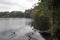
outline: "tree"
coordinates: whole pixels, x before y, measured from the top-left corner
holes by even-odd
[[[60,18],[59,17],[60,17],[60,14],[59,13],[60,13],[60,6],[59,5],[60,5],[60,0],[41,0],[41,2],[38,3],[40,5],[38,5],[37,9],[34,9],[39,11],[34,11],[35,12],[35,16],[34,19],[35,19],[34,25],[35,25],[34,28],[36,28],[36,29],[43,31],[44,28],[43,27],[46,26],[46,24],[47,24],[47,27],[46,28],[50,29],[51,37],[50,40],[58,40],[56,38],[58,38],[56,37],[56,34],[59,34],[57,33],[57,29],[59,28],[60,25],[59,24],[60,24]],[[45,23],[42,20],[49,19],[47,21],[45,21]],[[45,23],[47,23],[45,24]],[[42,28],[40,29],[40,28]],[[41,21],[41,22],[40,22]],[[45,25],[44,24],[45,24]],[[43,25],[44,25],[44,26]],[[42,27],[43,26],[43,27]]]

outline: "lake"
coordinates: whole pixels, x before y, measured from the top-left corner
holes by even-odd
[[[36,31],[35,33],[33,29],[32,31],[33,28],[33,26],[32,28],[30,24],[32,21],[32,19],[24,18],[0,18],[0,40],[46,40]]]

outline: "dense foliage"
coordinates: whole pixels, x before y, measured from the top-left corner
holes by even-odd
[[[32,10],[33,9],[28,9],[27,11],[26,9],[24,13],[26,18],[32,18],[32,14],[31,16],[32,12],[31,14]]]
[[[14,17],[12,18],[17,17],[24,17],[24,13],[19,11],[14,11],[10,12],[0,12],[0,18],[5,18]]]
[[[32,14],[34,14],[34,18],[33,16],[34,20],[33,25],[35,29],[37,29],[41,31],[43,31],[48,30],[50,25],[49,20],[50,19],[46,16],[48,16],[47,11],[48,13],[46,6],[45,8],[45,3],[43,1],[42,3],[38,3],[39,5],[34,7],[34,11],[33,9]],[[43,5],[43,3],[44,3],[44,4]]]
[[[60,36],[59,33],[60,33],[60,0],[41,0],[41,2],[38,3],[38,6],[36,6],[32,12],[33,15],[35,15],[33,17],[34,19],[33,25],[35,29],[41,30],[40,31],[46,31],[46,30],[49,30],[51,35],[51,37],[50,40],[57,40],[57,39],[60,40]],[[58,35],[59,35],[59,36]]]
[[[7,12],[9,11],[4,12],[0,12],[0,18],[31,18],[30,14],[31,12],[30,11],[32,10],[26,10],[25,12],[17,11]]]

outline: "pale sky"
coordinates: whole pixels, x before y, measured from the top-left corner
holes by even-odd
[[[3,11],[25,11],[23,10],[33,8],[33,5],[37,3],[39,1],[37,0],[0,0],[0,12]]]

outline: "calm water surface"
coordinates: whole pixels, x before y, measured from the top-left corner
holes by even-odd
[[[30,26],[32,25],[28,25],[31,23],[32,19],[22,18],[0,18],[0,40],[30,40],[28,39],[33,40],[44,40],[44,38],[42,38],[42,36],[37,32],[35,32],[31,29],[34,29]],[[30,37],[31,37],[31,38],[30,39]]]

